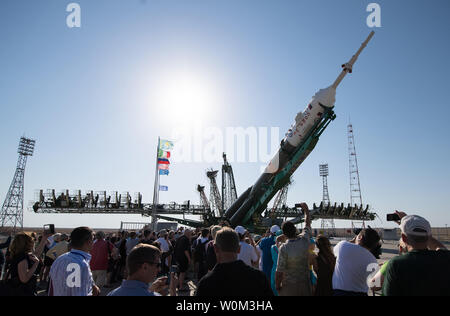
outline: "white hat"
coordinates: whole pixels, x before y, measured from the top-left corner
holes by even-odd
[[[400,228],[403,233],[407,235],[418,236],[430,236],[432,235],[431,230],[431,226],[429,222],[424,218],[416,215],[411,215],[404,217],[401,221]],[[419,229],[423,231],[416,231],[416,229]]]
[[[243,235],[245,234],[247,230],[243,227],[241,226],[237,226],[235,229],[235,230],[239,235]]]
[[[273,234],[277,233],[280,229],[281,228],[277,225],[273,225],[270,230],[271,233]]]

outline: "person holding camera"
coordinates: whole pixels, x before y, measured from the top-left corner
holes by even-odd
[[[302,202],[300,205],[305,215],[305,227],[301,235],[297,236],[297,230],[295,226],[292,222],[288,221],[282,224],[282,230],[287,239],[285,243],[280,246],[276,271],[275,276],[275,285],[279,296],[312,296],[310,265],[310,255],[309,250],[312,233],[311,226],[311,219],[308,206]]]
[[[373,253],[376,253],[379,248],[380,237],[376,231],[370,227],[361,230],[357,236],[351,241],[340,241],[334,248],[334,253],[336,257],[336,263],[332,279],[333,291],[333,296],[368,296],[368,287],[367,280],[372,271],[371,267],[378,266],[377,260]]]
[[[431,225],[425,218],[415,215],[407,216],[404,212],[396,212],[400,219],[397,223],[400,225],[401,233],[401,239],[406,249],[406,253],[390,260],[386,268],[383,287],[383,296],[446,296],[450,295],[450,253],[444,245],[432,237],[431,229]]]
[[[127,279],[122,282],[121,286],[108,294],[108,296],[157,296],[166,295],[168,286],[167,282],[168,278],[166,277],[156,278],[161,268],[161,251],[154,246],[146,244],[139,244],[133,248],[127,257],[127,263],[128,275]],[[176,287],[177,281],[174,274],[172,271],[170,279],[170,296],[176,296]],[[149,286],[150,282],[153,285]]]
[[[36,250],[33,238],[29,235],[25,233],[20,233],[15,236],[9,248],[10,252],[9,268],[5,275],[6,289],[6,293],[2,293],[2,295],[22,296],[35,296],[36,292],[38,267],[41,262],[42,264],[41,256],[50,233],[44,231],[44,235]]]

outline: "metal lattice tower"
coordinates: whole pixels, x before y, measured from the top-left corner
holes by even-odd
[[[322,178],[323,182],[323,197],[322,201],[324,209],[325,208],[329,206],[330,206],[330,201],[328,188],[327,179],[329,172],[328,164],[320,164],[319,167],[319,173]],[[329,228],[331,233],[335,235],[335,226],[334,219],[322,219],[321,224],[321,230],[325,232],[325,229]]]
[[[291,179],[289,179],[288,183],[284,186],[281,189],[277,194],[274,200],[274,203],[271,212],[269,216],[274,216],[276,211],[281,208],[286,207],[287,203],[287,197],[289,188],[292,183]]]
[[[359,173],[357,159],[355,144],[354,137],[353,128],[351,123],[349,123],[348,128],[348,139],[349,161],[350,187],[350,202],[351,206],[362,205],[362,197],[361,193]],[[364,228],[365,226],[365,221],[359,222],[352,221],[352,229],[360,225]]]
[[[23,209],[24,187],[24,177],[26,164],[28,156],[32,156],[34,151],[35,140],[24,138],[26,137],[21,137],[18,149],[19,156],[16,171],[10,187],[2,207],[0,215],[1,224],[1,228],[8,227],[12,227],[14,233],[19,225],[22,230],[23,228]]]
[[[211,171],[207,171],[207,176],[210,180],[210,197],[211,211],[218,217],[223,217],[222,201],[218,187],[216,181],[218,170],[209,170]]]
[[[202,206],[204,208],[205,214],[203,217],[204,222],[205,221],[208,220],[211,216],[212,215],[211,212],[210,204],[208,200],[204,190],[205,188],[205,186],[198,185],[197,188],[198,193],[199,191],[200,199],[200,206]]]
[[[237,199],[237,194],[234,176],[233,172],[232,167],[228,162],[226,158],[226,154],[223,153],[224,164],[222,166],[222,210],[227,210]]]

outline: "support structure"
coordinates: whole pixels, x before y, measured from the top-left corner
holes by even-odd
[[[210,181],[210,200],[211,210],[215,216],[219,217],[223,217],[222,201],[216,180],[218,170],[211,170],[206,172],[207,176]]]
[[[320,176],[322,177],[323,183],[323,197],[322,201],[323,205],[324,208],[328,208],[330,205],[330,201],[328,189],[327,178],[329,174],[329,171],[328,164],[320,164],[319,167]],[[335,226],[334,219],[332,218],[330,219],[322,219],[321,222],[321,230],[325,233],[325,229],[329,229],[329,235],[335,235]]]
[[[279,191],[275,197],[273,206],[272,207],[270,214],[269,212],[269,217],[275,218],[276,216],[275,215],[278,210],[287,208],[287,197],[289,189],[289,187],[292,183],[292,179],[289,179],[289,182]]]
[[[354,138],[353,127],[351,123],[349,123],[348,128],[348,139],[349,161],[350,187],[350,205],[353,206],[358,205],[362,205],[362,199],[360,183],[359,172],[357,160],[356,150]],[[365,228],[365,221],[352,221],[352,229],[359,228]]]
[[[226,158],[226,154],[224,152],[223,157],[224,163],[222,166],[222,210],[227,210],[237,199],[237,194],[234,176],[232,166],[228,162]]]
[[[23,229],[23,210],[24,188],[24,181],[25,169],[28,156],[32,156],[34,151],[35,144],[35,140],[29,139],[21,136],[18,149],[19,156],[16,171],[2,207],[0,215],[1,224],[1,228],[11,227],[14,234],[18,228]]]
[[[200,199],[200,206],[203,207],[204,211],[203,220],[205,223],[210,222],[214,216],[211,211],[210,203],[209,202],[207,197],[205,193],[205,186],[198,185],[197,188],[198,193],[199,191]]]

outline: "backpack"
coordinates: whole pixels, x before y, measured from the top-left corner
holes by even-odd
[[[205,247],[209,240],[206,241],[202,243],[200,240],[198,240],[195,246],[193,254],[194,260],[197,262],[201,262],[205,260],[206,258],[206,247]]]

